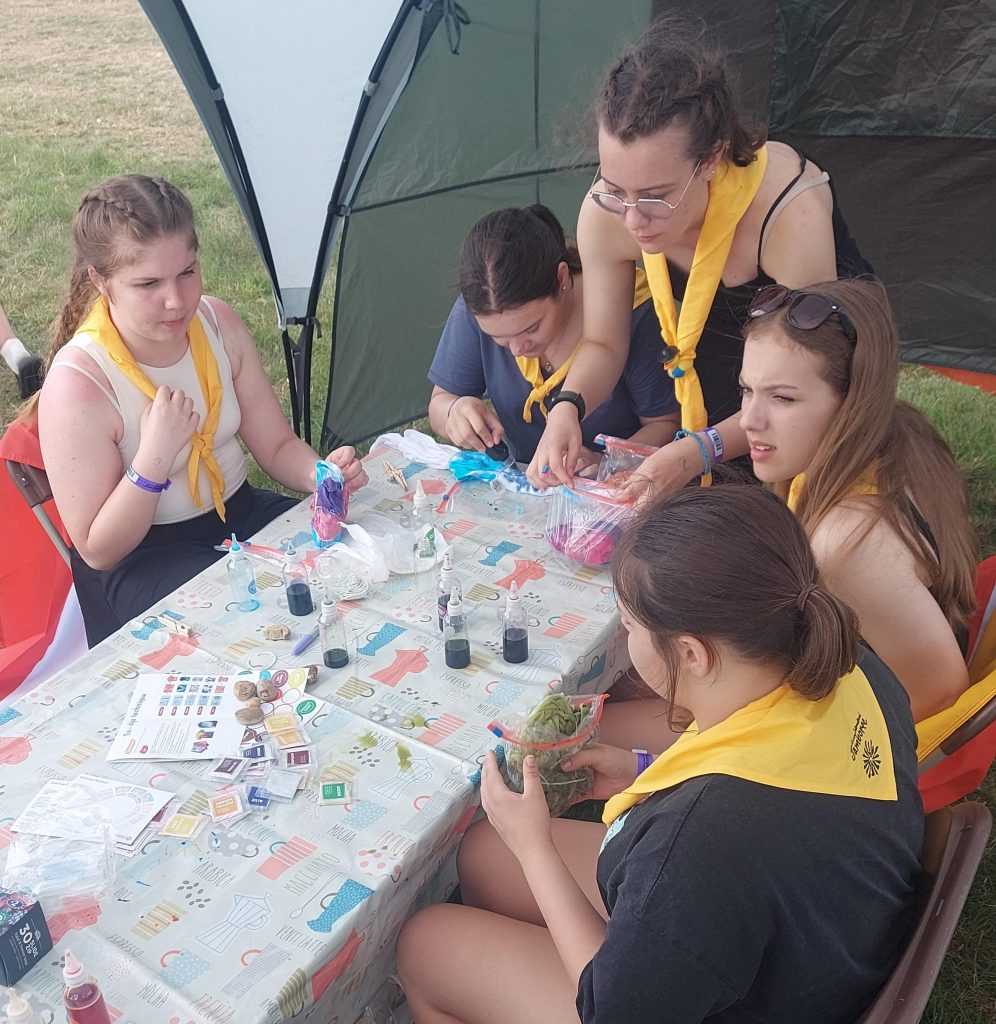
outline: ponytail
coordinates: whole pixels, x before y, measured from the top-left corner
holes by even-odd
[[[856,662],[859,639],[855,614],[827,591],[821,580],[810,545],[798,520],[776,496],[758,487],[728,485],[680,490],[649,505],[615,547],[614,584],[619,602],[650,631],[661,662],[672,704],[679,666],[672,639],[681,634],[696,636],[714,655],[721,644],[746,660],[779,668],[794,691],[813,701],[825,697]]]
[[[792,609],[797,619],[796,634],[796,648],[786,679],[789,685],[801,695],[812,700],[822,699],[832,692],[838,680],[854,668],[859,637],[856,614],[842,603],[819,582],[815,580],[803,588]]]

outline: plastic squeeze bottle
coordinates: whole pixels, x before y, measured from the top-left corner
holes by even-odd
[[[289,543],[286,550],[286,558],[282,574],[284,581],[289,611],[294,615],[301,616],[310,614],[315,610],[307,570],[302,561],[303,555]]]
[[[522,604],[516,583],[512,580],[507,598],[503,621],[503,659],[508,663],[522,663],[528,659],[528,621],[525,609]]]
[[[425,493],[421,479],[418,480],[414,494],[411,522],[414,533],[414,567],[418,580],[433,580],[436,563],[436,544],[434,522],[429,496]]]
[[[470,663],[470,646],[462,600],[462,592],[459,580],[454,580],[447,606],[447,614],[444,627],[444,651],[445,663],[448,667],[456,669],[466,668]]]
[[[83,966],[67,947],[65,954],[63,1003],[68,1015],[69,1024],[111,1024],[111,1020],[98,983],[92,978],[85,974]]]
[[[9,1000],[6,1007],[6,1018],[7,1024],[43,1024],[42,1017],[32,1009],[29,1003],[12,988],[9,988]]]
[[[260,606],[253,569],[241,546],[233,533],[231,546],[229,552],[227,570],[232,590],[234,600],[240,611],[249,612],[257,610]]]
[[[345,625],[334,600],[326,596],[322,600],[318,626],[324,664],[330,668],[341,668],[348,664],[349,659],[345,629]]]
[[[440,572],[437,588],[437,607],[438,623],[440,631],[444,630],[447,607],[454,578],[454,568],[450,551],[448,549],[444,556]]]

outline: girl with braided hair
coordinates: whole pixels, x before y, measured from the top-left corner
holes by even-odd
[[[400,933],[397,968],[418,1024],[556,1024],[569,1021],[692,1024],[754,1021],[835,1024],[859,1019],[894,966],[914,915],[924,819],[917,788],[914,728],[905,691],[883,662],[859,645],[855,615],[825,587],[801,524],[777,497],[757,487],[684,488],[646,507],[615,550],[614,583],[633,663],[657,693],[691,710],[696,724],[656,760],[600,742],[574,755],[563,767],[595,769],[592,797],[607,800],[602,823],[550,817],[535,764],[525,761],[523,794],[509,791],[490,752],[482,772],[481,797],[488,819],[469,828],[457,856],[462,904],[434,906],[417,913]]]
[[[316,451],[295,436],[282,412],[247,328],[227,303],[203,295],[193,209],[179,189],[161,178],[126,174],[106,180],[83,197],[73,226],[75,254],[67,300],[57,325],[37,409],[41,447],[54,498],[73,543],[72,570],[91,647],[220,557],[213,547],[230,534],[249,536],[295,504],[296,500],[250,486],[239,438],[264,470],[285,487],[304,493],[315,488]],[[366,474],[348,446],[328,456],[342,469],[350,488],[362,486]]]
[[[583,411],[595,408],[619,379],[628,348],[627,317],[636,264],[643,263],[662,329],[661,357],[681,405],[683,434],[641,465],[632,483],[634,489],[653,483],[658,493],[686,484],[718,462],[746,454],[746,443],[738,424],[738,375],[743,353],[742,329],[747,303],[759,287],[776,282],[793,287],[871,271],[850,236],[827,173],[789,145],[764,141],[763,130],[750,130],[740,121],[727,75],[727,58],[706,43],[702,27],[667,15],[659,19],[608,69],[596,101],[600,166],[579,213],[577,239],[586,274],[583,339],[561,392],[573,398],[553,407],[527,476],[540,487],[569,482],[580,445]]]

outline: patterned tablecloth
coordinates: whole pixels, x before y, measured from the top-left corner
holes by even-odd
[[[120,1022],[186,1024],[205,1022],[354,1021],[392,970],[397,931],[416,906],[444,898],[453,880],[451,856],[479,806],[470,777],[495,739],[485,726],[505,712],[529,708],[550,688],[592,693],[605,690],[630,664],[606,572],[566,562],[543,538],[547,499],[494,491],[485,483],[458,487],[449,512],[436,518],[453,551],[469,610],[472,664],[462,671],[445,668],[433,594],[404,574],[375,585],[366,599],[342,605],[351,645],[349,666],[338,670],[324,668],[306,694],[286,693],[285,702],[320,700],[304,727],[319,752],[321,778],[352,781],[353,801],[345,806],[322,806],[314,785],[287,804],[272,804],[229,827],[209,824],[194,840],[154,837],[136,857],[121,858],[113,890],[101,901],[72,897],[48,919],[57,948],[20,982],[38,1008],[61,1005],[60,953],[68,944],[102,983],[108,1004]],[[68,779],[84,772],[176,792],[173,808],[199,813],[220,783],[204,777],[211,762],[105,761],[139,673],[218,674],[244,670],[277,657],[276,669],[322,661],[317,645],[295,659],[290,647],[316,620],[289,615],[279,573],[256,562],[261,608],[247,615],[233,608],[223,560],[149,610],[190,624],[193,638],[178,637],[149,617],[134,621],[55,677],[0,712],[0,858],[13,837],[8,827],[46,779]],[[371,484],[352,498],[348,522],[365,523],[375,514],[398,521],[409,508],[416,479],[437,501],[453,482],[451,474],[408,463],[396,452],[379,451],[366,459]],[[530,657],[522,666],[502,661],[500,613],[511,581],[516,580],[530,616]],[[276,547],[288,539],[310,551],[309,509],[304,502],[255,539]],[[294,630],[288,641],[266,641],[261,628],[277,622]],[[407,495],[385,472],[385,460],[402,468],[410,486]]]

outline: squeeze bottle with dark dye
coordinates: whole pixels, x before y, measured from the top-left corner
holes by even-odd
[[[334,600],[325,596],[322,602],[318,624],[320,641],[323,654],[323,661],[326,666],[334,669],[346,666],[349,660],[345,625]]]
[[[503,621],[503,659],[508,663],[522,663],[528,659],[528,621],[525,609],[522,604],[516,583],[512,580],[507,598]]]
[[[111,1024],[111,1020],[98,983],[92,978],[85,974],[83,966],[68,949],[66,949],[63,976],[65,987],[63,995],[64,1006],[67,1011],[69,1024]]]
[[[453,580],[447,607],[447,614],[444,626],[444,649],[445,663],[449,668],[460,669],[468,667],[470,663],[470,646],[463,607],[461,586],[458,580]]]
[[[298,616],[304,616],[312,613],[314,609],[312,594],[307,570],[302,561],[302,554],[294,548],[293,544],[288,544],[283,572],[288,608],[291,614]]]

